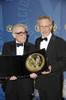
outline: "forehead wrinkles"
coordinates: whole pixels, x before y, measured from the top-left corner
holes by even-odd
[[[43,20],[40,20],[39,25],[42,25],[40,24],[45,25],[49,24],[49,20],[45,19],[41,19]]]
[[[16,32],[20,32],[20,31],[24,32],[25,30],[25,28],[20,26],[21,27],[15,27],[14,30]]]
[[[25,30],[25,28],[20,26],[14,28],[19,30],[21,30],[19,29]]]

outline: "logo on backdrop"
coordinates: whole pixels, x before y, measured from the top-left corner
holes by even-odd
[[[38,33],[39,31],[38,25],[35,25],[35,29]]]
[[[12,25],[8,25],[6,28],[6,29],[8,32],[12,32],[13,26]]]

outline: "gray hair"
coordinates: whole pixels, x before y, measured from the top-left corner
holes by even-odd
[[[53,23],[52,18],[53,17],[44,16],[40,16],[37,20],[38,25],[39,24],[40,20],[44,19],[48,19],[49,20],[49,24],[52,25],[52,21]]]
[[[18,27],[24,27],[27,32],[28,28],[26,25],[22,24],[18,23],[20,24],[15,24],[13,27],[12,34],[15,34],[15,28]]]

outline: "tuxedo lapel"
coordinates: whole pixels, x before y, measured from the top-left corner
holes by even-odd
[[[38,43],[37,41],[37,50],[40,50],[40,46],[41,38],[40,36]]]
[[[29,51],[29,45],[30,44],[26,43],[24,45],[24,54],[28,53]]]
[[[55,35],[52,34],[52,36],[49,43],[47,48],[47,52],[49,52],[51,49],[56,38]]]

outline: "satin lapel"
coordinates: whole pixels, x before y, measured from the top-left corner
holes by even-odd
[[[26,43],[24,45],[24,54],[28,53],[29,51],[29,45],[30,44]]]
[[[47,52],[49,52],[49,50],[51,50],[54,42],[56,38],[55,35],[52,34],[52,36],[49,43],[47,48]]]
[[[41,37],[40,37],[37,44],[37,48],[39,51],[40,47]]]
[[[14,56],[16,56],[16,45],[15,40],[11,45],[11,54]]]

